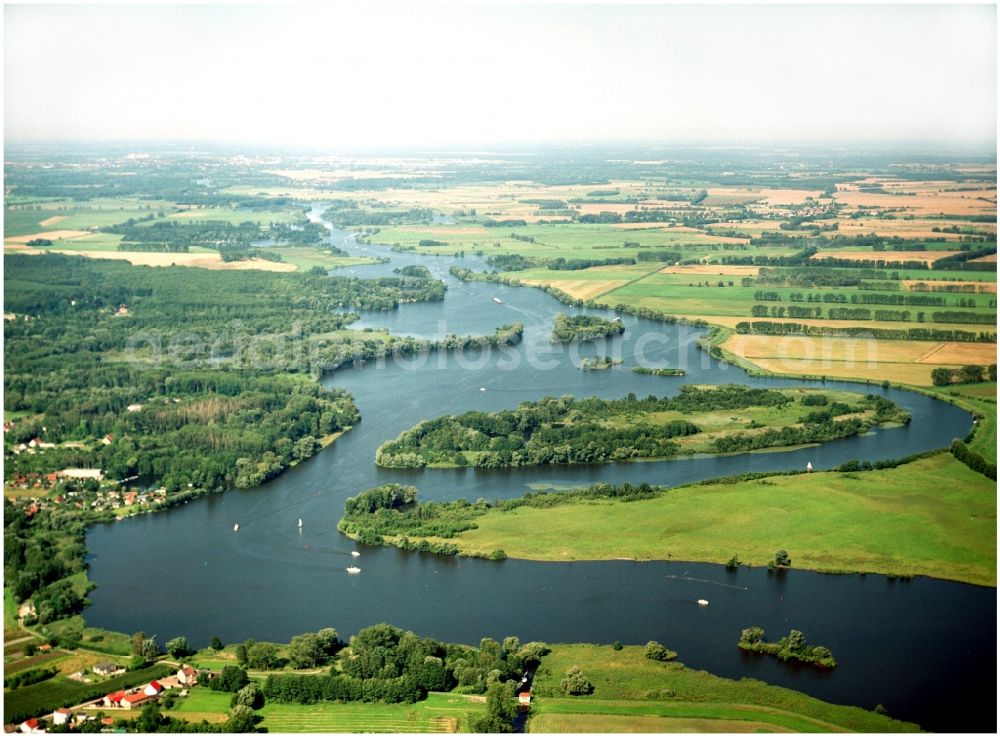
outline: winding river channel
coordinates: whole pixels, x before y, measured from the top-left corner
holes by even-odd
[[[696,346],[701,329],[625,317],[626,334],[603,346],[552,346],[547,342],[555,312],[567,309],[541,290],[455,280],[447,271],[452,264],[485,270],[481,258],[425,257],[357,243],[352,235],[331,230],[331,241],[354,254],[391,257],[390,263],[339,270],[337,274],[380,277],[405,264],[424,264],[449,287],[444,302],[407,304],[392,312],[366,312],[354,327],[388,328],[391,332],[432,339],[454,334],[489,334],[505,323],[525,323],[523,344],[490,352],[438,353],[342,369],[324,377],[324,385],[346,388],[355,398],[363,420],[328,449],[260,488],[209,497],[154,515],[95,526],[88,533],[90,577],[96,584],[86,616],[91,625],[129,632],[141,629],[164,640],[183,634],[200,646],[217,634],[227,643],[248,638],[286,641],[297,633],[333,625],[345,636],[373,623],[386,622],[438,639],[476,644],[483,635],[555,642],[642,643],[654,639],[677,651],[684,664],[730,678],[752,677],[802,691],[828,701],[872,708],[880,702],[895,716],[937,731],[994,731],[996,723],[996,590],[921,577],[903,581],[872,575],[824,575],[795,569],[779,574],[696,563],[622,561],[547,563],[513,560],[495,562],[359,547],[335,530],[346,498],[368,487],[394,481],[416,484],[423,499],[519,497],[531,485],[555,486],[630,480],[672,485],[748,471],[833,467],[851,459],[889,459],[944,446],[967,433],[972,419],[964,410],[913,392],[831,381],[826,387],[884,394],[912,413],[911,425],[792,451],[641,463],[492,470],[384,470],[374,466],[375,448],[421,420],[446,413],[511,408],[525,400],[563,394],[606,397],[674,393],[681,384],[734,382],[771,387],[816,385],[805,381],[750,377],[737,368],[713,360]],[[735,646],[740,630],[756,623],[774,638],[794,627],[833,651],[840,665],[830,674],[742,654]],[[624,366],[596,373],[579,370],[580,359],[597,353],[620,356]],[[672,378],[631,373],[635,365],[683,367],[689,376]],[[363,572],[355,577],[344,572],[354,560]]]

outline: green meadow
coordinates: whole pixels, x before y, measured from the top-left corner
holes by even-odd
[[[656,661],[646,658],[642,646],[626,646],[620,650],[592,644],[552,645],[552,652],[543,658],[534,683],[535,697],[529,724],[530,732],[616,732],[625,729],[727,733],[732,732],[901,732],[918,730],[915,724],[902,722],[856,707],[835,705],[780,687],[772,686],[755,679],[730,680],[685,667],[682,663]],[[591,696],[563,697],[558,683],[571,666],[578,666],[595,688]]]
[[[735,554],[747,565],[766,566],[777,548],[787,549],[796,568],[838,572],[866,572],[899,575],[923,575],[989,586],[996,586],[996,483],[970,469],[945,452],[892,469],[853,473],[831,472],[775,476],[748,481],[698,484],[672,489],[659,498],[630,502],[595,501],[545,508],[521,507],[508,511],[493,511],[476,519],[477,528],[451,539],[465,553],[486,553],[501,548],[511,557],[537,560],[668,559],[725,563]]]

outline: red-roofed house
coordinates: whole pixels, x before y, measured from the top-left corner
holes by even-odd
[[[133,709],[154,698],[143,692],[137,692],[137,693],[126,695],[120,701],[121,707],[128,709]]]
[[[522,692],[518,694],[518,701],[519,705],[526,706],[530,706],[531,702],[531,692]]]
[[[124,691],[117,691],[106,695],[103,699],[103,707],[116,707],[121,706],[121,702],[125,695]]]
[[[154,697],[159,695],[163,691],[163,687],[158,682],[154,680],[149,683],[143,690],[143,693],[150,697]]]
[[[19,729],[21,733],[43,733],[45,732],[37,718],[30,718],[20,724]]]
[[[186,686],[192,686],[197,684],[197,671],[189,665],[183,665],[181,669],[179,669],[176,675],[179,683]]]

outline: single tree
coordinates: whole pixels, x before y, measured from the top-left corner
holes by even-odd
[[[593,693],[594,689],[593,685],[578,666],[574,665],[568,669],[564,677],[560,682],[560,688],[565,694],[572,695],[585,695]]]

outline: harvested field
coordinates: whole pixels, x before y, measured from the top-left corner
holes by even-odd
[[[862,219],[842,218],[838,219],[838,234],[849,237],[873,234],[890,238],[896,236],[909,239],[944,239],[950,242],[958,242],[964,234],[958,233],[947,233],[940,230],[943,224],[940,220],[890,220],[874,219],[869,216]],[[959,221],[951,221],[947,225],[956,225],[960,228],[970,228],[977,231],[996,232],[996,225],[992,223],[979,223]]]
[[[916,360],[920,363],[940,365],[964,364],[987,365],[996,363],[997,357],[997,344],[947,343],[942,343],[926,353],[922,358]]]
[[[939,259],[956,254],[961,252],[952,251],[856,251],[829,250],[817,252],[811,259],[820,260],[828,258],[861,261],[907,262],[905,261],[923,262],[929,264]]]
[[[705,264],[703,265],[692,265],[670,266],[664,267],[658,273],[671,274],[708,275],[735,276],[758,276],[760,267],[754,266]]]
[[[256,269],[268,271],[285,272],[296,271],[295,264],[257,259],[232,262],[224,262],[218,253],[163,253],[118,251],[50,249],[25,249],[19,253],[40,254],[49,252],[98,259],[108,259],[125,260],[133,265],[162,267],[175,265],[220,270],[239,270]]]
[[[65,220],[66,220],[67,216],[52,216],[40,222],[39,225],[46,228],[51,227]]]
[[[973,293],[997,293],[997,284],[994,282],[981,282],[975,283],[958,281],[918,280],[902,280],[902,283],[908,291],[921,292],[952,292],[947,288],[956,287],[974,287]]]
[[[627,280],[555,280],[525,279],[522,283],[534,286],[544,286],[548,285],[561,290],[574,298],[586,300],[600,296],[627,283]]]
[[[970,260],[976,262],[988,262],[997,263],[997,255],[995,252],[994,254],[981,257]]]
[[[808,198],[818,199],[823,191],[819,190],[779,189],[781,190],[765,189],[760,191],[757,197],[762,198],[764,203],[768,205],[782,205],[801,204],[805,203]]]
[[[797,374],[864,379],[879,381],[886,379],[920,385],[931,385],[930,372],[936,366],[958,366],[964,364],[986,365],[996,362],[996,344],[935,343],[916,341],[890,341],[870,339],[827,337],[733,335],[723,344],[724,348],[766,370],[781,374]]]
[[[923,192],[912,195],[886,194],[853,191],[840,188],[834,197],[838,202],[849,207],[874,206],[883,209],[903,209],[907,213],[926,216],[939,214],[964,215],[982,215],[996,212],[996,203],[977,198],[989,196],[982,192]],[[991,194],[995,197],[995,191]]]
[[[17,244],[25,244],[29,241],[37,239],[45,239],[53,241],[62,240],[68,240],[90,235],[90,231],[74,230],[55,230],[31,234],[6,238],[4,243]]]

